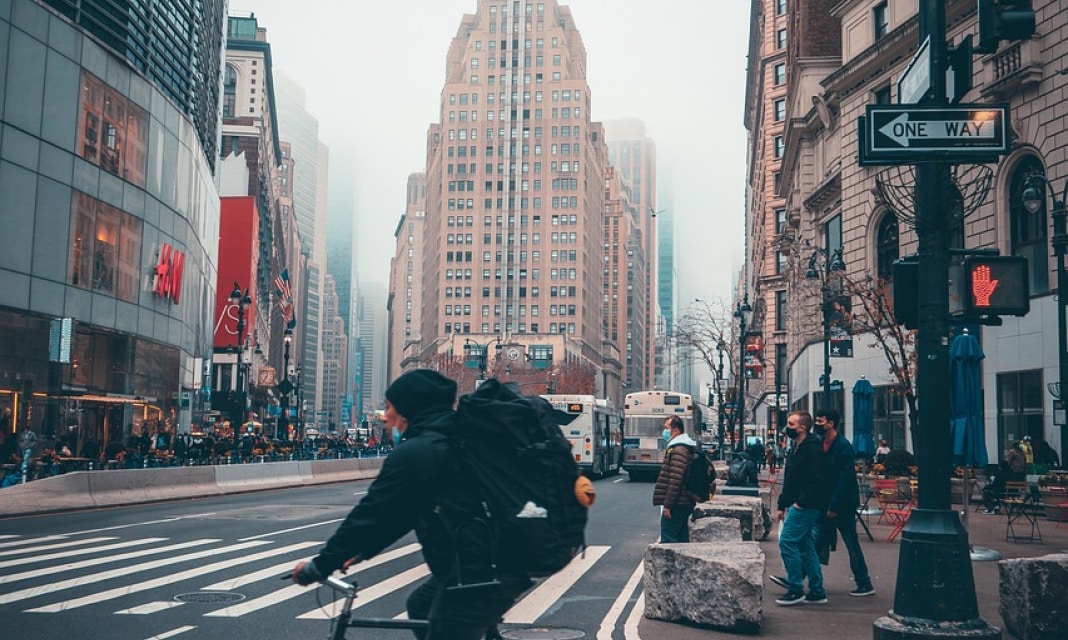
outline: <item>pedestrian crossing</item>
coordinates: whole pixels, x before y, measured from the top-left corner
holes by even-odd
[[[61,615],[86,608],[94,616],[115,615],[107,624],[116,637],[146,637],[122,632],[123,620],[169,616],[170,627],[149,637],[162,638],[186,635],[212,619],[235,619],[266,611],[296,620],[325,621],[337,615],[343,602],[326,589],[309,598],[316,590],[280,580],[299,559],[311,556],[324,542],[319,540],[284,541],[258,536],[233,542],[206,536],[182,541],[156,536],[135,537],[123,531],[84,531],[74,535],[0,536],[0,616],[11,618],[14,614]],[[346,579],[354,576],[362,583],[353,611],[372,607],[374,611],[363,615],[403,617],[404,601],[411,589],[429,575],[418,544],[407,544],[386,551],[349,569]],[[540,582],[505,615],[504,624],[535,625],[573,591],[581,592],[580,582],[608,555],[611,546],[591,546],[564,570]],[[640,587],[641,564],[619,594],[606,599],[605,615],[620,618]],[[613,640],[613,633],[623,622],[601,620],[597,640]],[[191,607],[176,594],[202,594],[206,599]],[[30,624],[27,618],[19,618],[17,624]],[[625,637],[618,631],[614,640]]]

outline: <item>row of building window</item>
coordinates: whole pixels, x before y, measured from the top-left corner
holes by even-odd
[[[577,309],[576,305],[561,305],[547,305],[550,316],[575,316]],[[472,305],[444,305],[445,316],[472,316]],[[540,312],[540,305],[530,305],[529,312],[531,317],[538,317]],[[528,305],[518,305],[518,317],[527,317]],[[490,317],[490,305],[481,305],[481,317]],[[502,305],[493,305],[493,316],[502,316]],[[516,316],[516,307],[510,306],[507,309],[507,316]]]
[[[525,322],[514,323],[508,322],[508,332],[521,334],[528,333],[536,334],[540,333],[538,323],[530,323],[529,328]],[[444,334],[471,334],[471,323],[455,323],[444,323]],[[574,335],[576,331],[576,323],[554,323],[549,324],[549,333]],[[482,323],[480,333],[485,334],[490,333],[490,323]],[[497,334],[501,333],[501,323],[493,323],[493,333]]]
[[[572,161],[553,161],[549,163],[550,173],[578,173],[580,169],[580,160]],[[447,165],[446,172],[447,176],[460,175],[477,174],[477,163],[461,164],[451,164]],[[517,165],[513,163],[510,166],[510,171],[505,172],[505,163],[498,163],[496,167],[496,175],[513,175],[517,173]],[[494,165],[490,163],[485,163],[485,175],[494,175]],[[543,172],[543,162],[534,162],[534,173],[539,174]],[[529,173],[529,163],[523,162],[522,167],[522,174]]]
[[[550,133],[552,138],[581,138],[581,130],[579,125],[565,125],[559,126],[555,125],[550,127]],[[449,129],[447,135],[448,141],[461,140],[477,140],[478,129],[472,128],[470,129]],[[502,140],[506,139],[506,130],[502,128],[493,129],[488,127],[485,132],[486,140],[498,139]],[[512,141],[520,138],[520,128],[512,126],[508,132]],[[534,136],[537,140],[543,137],[543,126],[534,126]],[[529,139],[531,131],[529,126],[523,126],[521,131],[523,139]],[[487,145],[487,154],[492,156],[492,147]],[[560,120],[554,112],[552,120]],[[502,110],[500,121],[505,121]],[[503,156],[503,150],[499,150],[498,154]],[[475,153],[472,147],[471,156]],[[539,114],[536,119],[542,119]],[[491,116],[488,120],[494,120]],[[488,112],[492,115],[495,112]]]

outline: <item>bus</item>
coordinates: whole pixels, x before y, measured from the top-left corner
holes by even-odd
[[[664,421],[671,415],[676,415],[683,419],[685,432],[700,444],[705,434],[704,413],[699,403],[689,394],[670,391],[652,390],[626,394],[624,405],[624,424],[623,443],[624,451],[623,468],[633,480],[656,477],[663,461],[666,443],[663,438]]]
[[[588,476],[598,478],[619,473],[622,465],[623,422],[622,411],[612,406],[604,399],[598,399],[591,395],[548,394],[540,396],[549,402],[563,434],[570,442],[573,456],[581,471]]]

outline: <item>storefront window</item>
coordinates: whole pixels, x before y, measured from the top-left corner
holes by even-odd
[[[137,301],[141,267],[141,250],[143,222],[111,206],[96,200],[80,192],[74,192],[72,204],[72,226],[74,230],[69,261],[71,277],[70,283],[78,287],[113,296],[132,302]]]

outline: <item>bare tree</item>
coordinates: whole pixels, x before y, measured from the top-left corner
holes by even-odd
[[[732,314],[730,304],[721,298],[710,302],[697,299],[676,320],[672,336],[675,346],[689,351],[693,358],[702,362],[712,371],[717,384],[726,384],[727,374],[735,372],[736,352],[731,350],[734,343],[732,332]],[[744,414],[744,399],[734,398],[741,401],[741,411],[733,411],[726,426],[727,431],[733,433],[736,424],[741,424],[741,418]],[[723,393],[729,398],[736,394],[732,386],[716,390]],[[721,355],[726,370],[721,380],[719,369]]]
[[[908,408],[908,427],[914,453],[918,442],[918,415],[916,389],[916,375],[917,357],[915,345],[916,331],[908,329],[897,323],[894,313],[891,282],[868,275],[860,279],[842,278],[846,292],[859,302],[846,316],[854,335],[865,334],[874,340],[868,346],[874,349],[880,349],[886,358],[894,392],[904,397]]]

